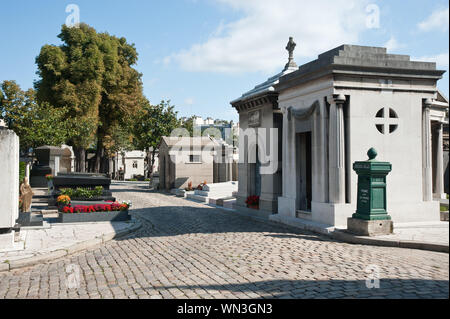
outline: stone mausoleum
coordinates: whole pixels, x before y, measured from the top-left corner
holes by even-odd
[[[278,154],[273,155],[273,161],[279,160],[278,170],[272,174],[261,174],[260,153],[256,157],[256,161],[248,161],[253,150],[259,150],[258,145],[240,144],[239,191],[237,205],[244,206],[247,196],[260,195],[259,209],[275,212],[270,218],[290,225],[300,222],[313,223],[325,227],[346,225],[347,219],[356,211],[357,175],[352,169],[352,162],[367,160],[367,152],[372,146],[379,153],[377,160],[391,162],[393,171],[387,176],[387,209],[394,222],[439,221],[439,198],[444,198],[443,130],[449,103],[435,102],[438,97],[437,83],[445,71],[437,70],[435,63],[411,61],[408,55],[388,54],[385,48],[350,45],[343,45],[319,55],[317,59],[297,67],[293,59],[295,44],[291,38],[288,44],[289,60],[283,71],[230,103],[239,111],[241,128],[258,127],[275,128],[279,130]]]

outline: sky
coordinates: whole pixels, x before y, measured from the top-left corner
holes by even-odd
[[[297,44],[294,54],[295,62],[300,65],[316,59],[318,54],[343,44],[351,44],[387,47],[388,53],[407,54],[414,60],[437,62],[437,68],[448,71],[438,83],[438,87],[448,98],[449,32],[449,3],[443,0],[425,1],[319,0],[312,1],[294,0],[126,0],[39,0],[0,0],[0,28],[2,32],[0,44],[0,80],[16,80],[23,90],[33,87],[33,82],[37,79],[35,59],[44,44],[62,44],[57,37],[63,24],[72,22],[75,12],[68,5],[77,5],[80,21],[88,24],[98,31],[126,38],[129,43],[135,43],[139,56],[137,70],[143,74],[144,93],[153,105],[164,99],[170,99],[181,117],[193,115],[238,121],[238,114],[229,103],[282,69],[287,61],[288,54],[285,47],[290,35]]]

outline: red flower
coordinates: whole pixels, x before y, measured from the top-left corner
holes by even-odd
[[[74,208],[73,207],[65,206],[63,209],[63,213],[72,213],[74,212]]]
[[[259,203],[259,196],[255,195],[251,195],[253,196],[248,196],[245,202],[246,202],[247,205],[258,205]]]

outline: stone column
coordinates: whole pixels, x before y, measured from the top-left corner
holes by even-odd
[[[318,171],[320,182],[320,197],[319,201],[324,203],[329,201],[329,196],[328,163],[328,147],[327,128],[328,116],[326,107],[325,103],[321,103],[321,109],[319,117],[318,133],[319,137],[318,142],[318,156],[317,160],[320,162],[319,167],[319,173]]]
[[[424,102],[423,114],[422,118],[423,128],[423,135],[422,133],[423,141],[423,201],[432,201],[432,169],[431,138],[431,132],[430,109],[432,103],[432,99],[426,99]]]
[[[14,226],[19,213],[19,137],[11,130],[0,128],[0,181],[0,229],[8,229]]]
[[[346,99],[343,94],[340,94],[332,98],[330,109],[329,124],[329,199],[330,203],[345,203],[345,147],[344,122],[343,105]]]
[[[441,198],[445,198],[444,187],[444,181],[443,152],[443,125],[440,121],[437,126],[435,132],[437,136],[436,160],[436,165],[435,188],[435,193],[436,197]]]

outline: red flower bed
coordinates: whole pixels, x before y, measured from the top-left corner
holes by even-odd
[[[111,202],[111,204],[96,204],[87,206],[85,205],[76,205],[73,207],[69,206],[65,206],[63,209],[63,213],[88,213],[97,212],[118,211],[123,211],[128,209],[129,207],[128,205],[123,203],[123,204],[115,202]]]
[[[246,199],[246,204],[250,206],[259,205],[259,196],[255,195],[251,196],[247,196],[249,197]]]

